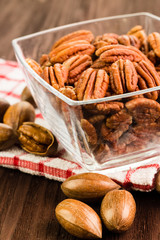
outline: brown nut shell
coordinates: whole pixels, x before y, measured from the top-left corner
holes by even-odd
[[[116,232],[122,232],[128,230],[128,229],[132,224],[134,220],[136,211],[136,204],[134,199],[130,192],[129,192],[125,190],[114,190],[107,193],[102,201],[100,212],[103,221],[108,230]]]
[[[155,185],[156,191],[160,193],[160,171],[159,171],[156,176],[156,187]]]
[[[6,111],[9,107],[10,105],[8,101],[2,98],[0,98],[0,122],[3,122],[3,117]]]
[[[10,106],[7,110],[4,116],[3,121],[6,125],[7,124],[12,127],[15,132],[23,122],[29,121],[34,122],[35,118],[35,111],[33,107],[30,103],[25,101],[20,101],[22,102],[19,102]]]
[[[22,101],[26,101],[33,105],[33,107],[37,108],[36,107],[36,104],[32,96],[30,91],[27,86],[23,89],[23,90],[21,94],[21,98],[20,96],[21,100]]]
[[[102,228],[101,221],[97,213],[90,207],[86,204],[80,201],[72,199],[66,199],[64,200],[58,204],[55,210],[56,217],[58,221],[65,230],[74,236],[81,238],[90,239],[95,239],[102,238]]]
[[[65,195],[70,198],[73,198],[81,200],[86,200],[90,201],[101,198],[102,197],[108,192],[114,189],[118,189],[121,187],[113,181],[108,177],[107,176],[96,173],[81,173],[83,174],[78,174],[70,177],[65,181],[62,183],[61,188]]]
[[[21,145],[22,148],[26,151],[33,154],[43,156],[53,156],[55,155],[57,151],[58,145],[57,141],[53,134],[49,130],[44,127],[43,127],[38,124],[30,122],[25,122],[19,127],[18,131],[19,137],[19,141]]]
[[[17,141],[17,137],[15,133],[11,127],[5,124],[1,123],[0,124],[0,151],[7,149],[14,145]]]

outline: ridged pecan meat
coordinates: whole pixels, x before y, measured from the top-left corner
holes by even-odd
[[[116,39],[118,39],[118,35],[114,33],[106,33],[102,35],[96,37],[94,42],[93,44],[97,50],[98,49],[101,47],[108,45],[114,44],[118,44],[118,40]]]
[[[103,158],[104,157],[105,157],[105,161],[106,161],[106,157],[109,157],[111,153],[110,147],[109,147],[107,143],[101,143],[99,144],[98,144],[94,151],[95,156],[97,160],[102,160]]]
[[[68,68],[68,84],[72,84],[71,85],[75,83],[80,77],[83,71],[84,71],[91,66],[92,62],[92,58],[88,55],[75,55],[77,56],[73,56],[64,62],[63,65]]]
[[[78,30],[80,31],[71,32],[71,33],[64,36],[54,43],[51,49],[57,48],[59,46],[65,43],[73,41],[81,40],[85,40],[90,43],[93,41],[94,37],[91,31],[85,30]]]
[[[108,88],[109,82],[109,77],[105,71],[103,70],[99,70],[97,71],[91,68],[88,68],[87,70],[83,72],[81,76],[76,85],[76,89],[77,95],[78,100],[81,100],[96,99],[105,97],[106,92]]]
[[[88,143],[92,145],[96,145],[97,143],[97,135],[95,127],[86,119],[81,119],[81,126],[84,131],[85,132]]]
[[[58,63],[53,66],[55,67],[49,66],[51,67],[46,67],[44,68],[42,73],[41,76],[46,82],[58,90],[60,88],[64,87],[66,82],[67,82],[68,73],[68,69],[60,64]]]
[[[84,54],[91,55],[94,53],[95,49],[95,47],[91,44],[85,40],[76,40],[78,41],[70,42],[69,42],[62,44],[56,48],[53,49],[49,54],[49,56],[51,63],[62,63],[66,60],[72,56],[77,54],[82,55],[86,55]]]
[[[94,124],[102,122],[105,118],[105,115],[101,114],[95,114],[97,115],[92,115],[92,116],[88,118],[88,121],[94,125]]]
[[[148,38],[148,42],[150,46],[154,51],[157,56],[160,57],[160,33],[156,32],[152,32],[154,33],[149,34]]]
[[[101,134],[102,138],[106,141],[113,142],[113,143],[117,141],[122,135],[122,134],[128,130],[129,126],[129,125],[126,124],[122,125],[116,129],[111,129],[107,127],[105,123],[103,123],[101,127]]]
[[[106,119],[106,126],[111,129],[117,129],[122,127],[123,129],[123,125],[128,125],[128,126],[132,124],[132,116],[125,110],[127,109],[122,109],[122,110],[115,114],[114,114]]]
[[[120,110],[124,108],[124,104],[122,102],[118,102],[114,101],[116,102],[109,102],[99,103],[96,105],[96,109],[101,113],[106,114],[111,114],[119,112]]]
[[[118,38],[118,42],[123,45],[128,46],[133,46],[139,49],[141,45],[140,41],[136,36],[132,35],[120,35]]]
[[[138,49],[137,48],[132,46],[127,46],[118,44],[116,45],[110,45],[99,48],[95,53],[102,61],[109,62],[114,62],[118,60],[119,59],[127,59],[133,62],[138,62],[142,60],[144,60],[149,61],[147,57]]]
[[[129,112],[132,116],[134,121],[139,124],[149,123],[154,122],[158,119],[159,119],[160,115],[160,104],[156,101],[151,99],[143,98],[138,98],[127,102],[125,105],[125,106]]]
[[[112,63],[108,63],[103,61],[98,58],[98,59],[95,60],[91,66],[91,68],[98,69],[102,69],[106,71],[108,74],[110,72],[110,68]]]
[[[143,42],[146,38],[146,34],[142,26],[141,25],[137,25],[135,26],[129,30],[127,34],[129,35],[133,35],[137,37],[141,42],[142,44]]]
[[[112,64],[110,68],[110,82],[112,90],[117,94],[122,94],[125,92],[131,92],[136,90],[138,79],[137,73],[134,66],[132,62],[128,60],[119,59],[119,60]]]
[[[66,86],[61,88],[60,87],[59,92],[60,92],[67,97],[73,100],[77,100],[77,95],[76,97],[75,89],[71,86]]]
[[[40,64],[42,68],[51,66],[52,65],[49,59],[49,56],[47,54],[43,54],[40,59]]]
[[[27,58],[26,61],[31,68],[39,75],[41,75],[42,71],[42,69],[40,65],[34,60],[30,58]]]
[[[139,76],[138,83],[138,85],[140,89],[144,89],[151,88],[156,86],[160,86],[160,78],[154,66],[143,60],[142,61],[138,63],[134,63],[136,70]],[[145,93],[145,96],[148,98],[152,98],[150,99],[156,100],[158,97],[158,92],[156,91],[152,91],[154,92]]]

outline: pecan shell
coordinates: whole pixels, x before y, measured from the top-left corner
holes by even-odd
[[[80,31],[76,31],[71,33],[64,36],[54,43],[54,44],[51,49],[57,48],[59,46],[65,43],[72,41],[72,42],[74,41],[81,40],[85,40],[90,43],[91,43],[94,38],[94,37],[91,31],[85,30],[78,30]]]
[[[47,67],[44,68],[42,73],[41,76],[45,81],[53,87],[58,90],[60,88],[64,87],[66,82],[67,82],[68,73],[68,69],[64,66],[58,63],[56,64],[52,67],[53,66]]]
[[[77,54],[82,55],[86,55],[84,54],[91,55],[94,53],[95,49],[95,47],[91,44],[85,40],[79,40],[77,41],[65,43],[54,49],[49,53],[49,56],[51,63],[62,63],[66,60],[72,56]]]
[[[103,70],[99,70],[97,71],[91,68],[89,68],[85,71],[84,71],[77,83],[76,88],[77,96],[78,100],[84,100],[101,98],[105,97],[106,92],[108,88],[109,82],[109,77],[105,71]]]
[[[85,132],[88,143],[92,145],[93,146],[97,144],[97,135],[95,127],[87,120],[85,119],[81,119],[81,126],[84,131]]]
[[[42,69],[40,65],[34,60],[30,58],[26,58],[26,61],[31,68],[39,75],[41,75],[42,71]]]
[[[122,94],[125,92],[131,92],[136,90],[138,79],[137,73],[134,66],[132,62],[128,60],[124,60],[120,59],[119,60],[112,64],[110,70],[110,82],[112,90],[117,94]]]
[[[138,85],[141,91],[141,89],[151,88],[156,86],[160,86],[160,78],[154,67],[154,66],[143,60],[142,61],[138,63],[134,63],[137,73],[139,74]],[[148,98],[152,98],[150,99],[156,100],[158,97],[158,92],[156,91],[148,93],[147,93],[144,95]]]
[[[154,33],[149,34],[148,38],[148,42],[150,46],[154,51],[157,56],[160,57],[160,33],[156,32],[152,32]]]
[[[125,105],[125,106],[129,112],[133,117],[133,120],[137,123],[142,124],[147,123],[154,122],[159,119],[160,115],[160,104],[156,101],[151,99],[143,98],[137,98],[127,102]]]
[[[26,151],[32,153],[36,155],[47,156],[54,156],[57,151],[58,144],[56,139],[51,132],[47,129],[43,127],[38,124],[30,122],[25,122],[19,127],[18,131],[19,137],[19,141],[21,145],[22,148]]]
[[[92,62],[92,58],[88,55],[75,55],[77,56],[73,56],[64,62],[63,65],[67,68],[69,73],[68,74],[68,83],[72,85],[73,84],[79,79],[83,71],[84,71],[89,67],[91,66]]]

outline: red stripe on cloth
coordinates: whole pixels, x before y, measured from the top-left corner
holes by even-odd
[[[5,94],[7,96],[11,95],[11,96],[16,98],[19,99],[20,97],[20,95],[14,93],[10,91],[10,92],[0,90],[0,93]]]
[[[8,81],[13,81],[21,83],[21,82],[25,82],[25,80],[23,79],[18,79],[10,78],[5,75],[0,75],[0,78],[3,79],[7,80]]]
[[[19,163],[19,157],[15,156],[14,156],[13,160],[15,161],[13,163],[15,167],[17,167]]]
[[[42,115],[43,114],[39,113],[37,115],[36,113],[36,118],[38,118],[43,119]]]
[[[0,66],[5,66],[6,68],[6,64],[7,65],[11,67],[18,68],[18,63],[13,61],[6,61],[1,63],[0,62]]]

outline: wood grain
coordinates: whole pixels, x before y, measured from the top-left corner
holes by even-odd
[[[60,183],[43,178],[29,175],[20,172],[16,170],[7,169],[0,167],[0,240],[73,240],[79,239],[72,236],[62,229],[56,220],[54,212],[55,207],[59,202],[65,198],[60,189]],[[13,1],[0,0],[0,30],[1,34],[0,43],[0,57],[6,59],[15,60],[14,54],[11,44],[11,40],[17,37],[35,32],[53,27],[84,20],[128,13],[139,12],[143,11],[152,13],[160,16],[158,0],[116,0],[112,1],[104,0],[36,0],[11,0]],[[130,239],[139,240],[160,240],[160,195],[154,191],[150,193],[132,192],[137,204],[137,211],[135,220],[132,226],[126,233],[120,234],[110,233],[103,227],[103,240],[126,240]],[[90,205],[99,213],[99,204]]]

